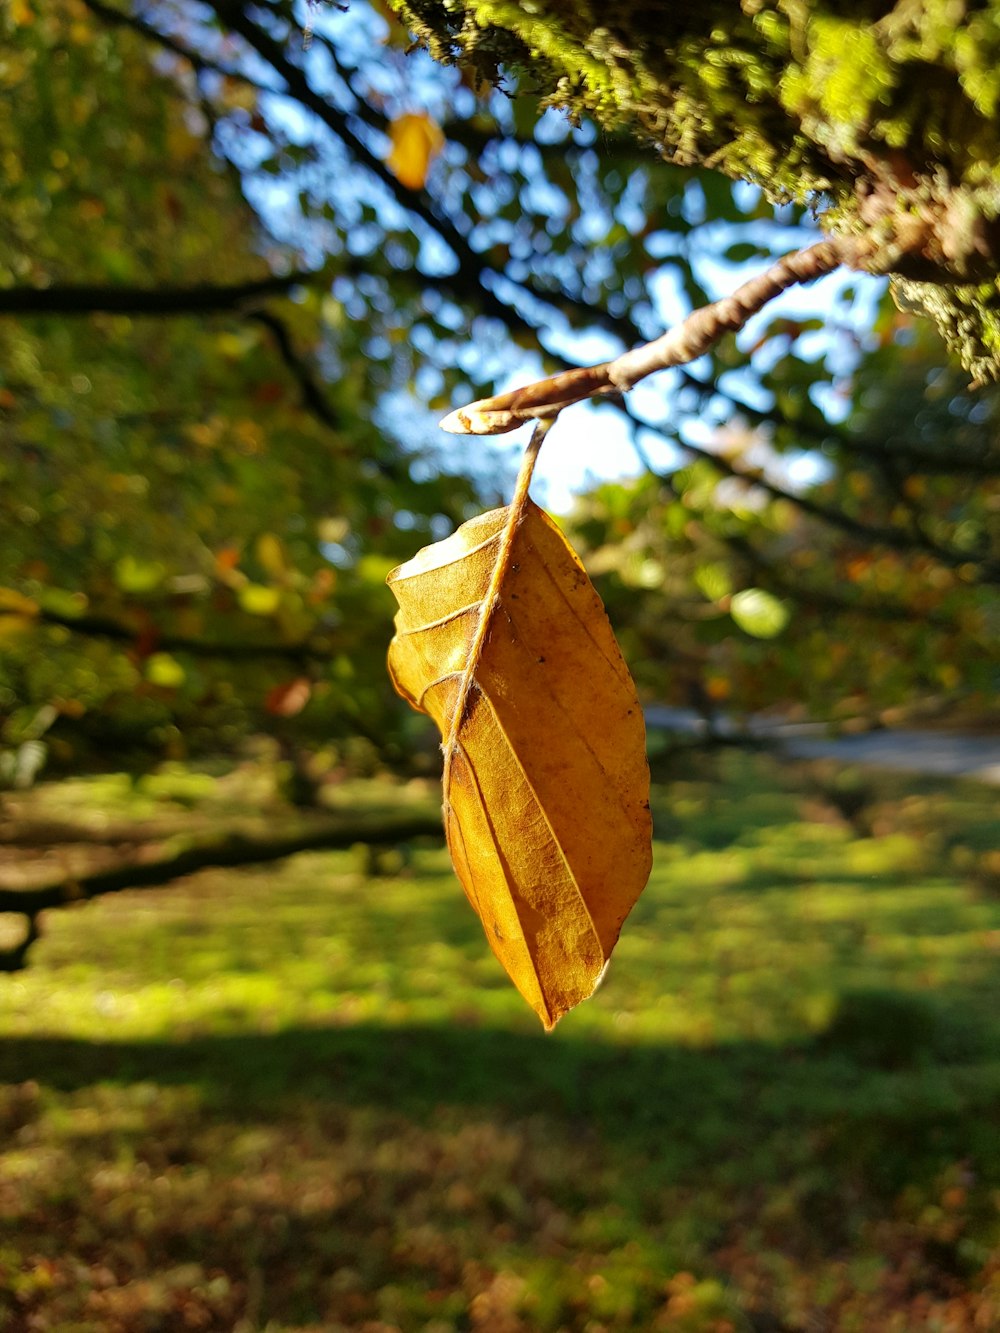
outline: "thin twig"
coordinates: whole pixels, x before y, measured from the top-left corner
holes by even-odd
[[[161,630],[147,619],[141,624],[130,624],[98,614],[66,615],[35,605],[30,609],[0,608],[0,626],[8,619],[37,624],[57,626],[78,635],[132,645],[144,637],[159,650],[234,661],[256,661],[262,658],[285,658],[304,665],[310,660],[329,661],[333,641],[327,641],[321,636],[287,644],[226,639],[204,640]]]
[[[274,341],[283,362],[294,378],[300,390],[304,407],[324,425],[335,432],[343,434],[345,429],[344,423],[325,394],[311,368],[295,349],[288,328],[282,319],[272,311],[261,309],[250,313],[249,318],[268,330]]]
[[[569,405],[600,394],[622,393],[656,371],[690,363],[706,353],[724,334],[739,331],[754,314],[791,285],[811,281],[856,258],[856,244],[851,238],[835,237],[783,257],[764,273],[748,281],[729,296],[693,312],[682,323],[648,344],[635,348],[610,361],[557,374],[514,391],[479,401],[451,413],[440,424],[444,430],[459,434],[490,435],[505,433],[532,419],[551,417]]]
[[[106,22],[129,28],[191,64],[194,69],[200,73],[208,71],[229,79],[247,84],[260,92],[275,91],[255,82],[239,69],[216,62],[181,43],[167,33],[163,32],[136,15],[122,11],[111,5],[104,4],[102,0],[82,0],[94,15]]]

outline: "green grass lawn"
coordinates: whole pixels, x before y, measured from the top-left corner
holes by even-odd
[[[652,881],[628,923],[603,988],[546,1037],[497,966],[439,846],[410,848],[387,877],[368,877],[361,853],[306,854],[260,870],[208,872],[168,889],[119,895],[49,917],[28,969],[0,983],[0,1331],[143,1333],[206,1330],[530,1333],[540,1329],[752,1333],[1000,1329],[1000,892],[984,873],[1000,840],[996,791],[890,779],[875,782],[852,829],[811,778],[768,759],[730,753],[713,761],[681,760],[674,780],[657,791],[658,840]],[[213,779],[177,775],[136,789],[106,778],[39,792],[38,806],[58,818],[212,810]]]

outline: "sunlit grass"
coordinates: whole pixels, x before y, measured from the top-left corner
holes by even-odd
[[[691,767],[657,797],[657,856],[651,883],[628,924],[603,988],[547,1037],[499,970],[439,846],[405,848],[398,875],[368,878],[361,852],[304,855],[258,871],[208,872],[168,890],[121,895],[51,916],[28,971],[0,980],[0,1066],[11,1085],[0,1097],[0,1312],[0,1329],[268,1329],[534,1330],[972,1329],[1000,1327],[1000,901],[962,869],[1000,839],[994,792],[892,782],[874,790],[863,837],[769,760],[727,755],[718,775]],[[177,773],[133,796],[114,779],[93,780],[89,798],[145,818],[183,791],[200,809],[220,798],[215,778]],[[59,817],[91,809],[81,782]]]

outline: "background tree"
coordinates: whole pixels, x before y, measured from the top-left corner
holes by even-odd
[[[641,681],[666,701],[706,711],[786,709],[793,700],[816,716],[894,720],[962,698],[988,710],[996,689],[998,510],[996,394],[969,393],[960,370],[934,362],[935,340],[925,336],[904,347],[890,342],[866,355],[853,377],[850,421],[824,458],[820,478],[791,501],[772,481],[776,461],[766,429],[735,428],[718,440],[718,458],[697,460],[662,479],[652,475],[630,486],[607,484],[578,501],[569,524],[591,567]],[[738,474],[759,469],[759,480],[725,474],[729,465]]]
[[[793,23],[764,10],[713,34],[675,32],[676,57],[650,54],[648,34],[595,30],[586,11],[536,20],[533,56],[512,11],[485,28],[471,12],[407,11],[439,55],[471,50],[472,75],[443,72],[404,53],[406,36],[366,9],[295,11],[290,4],[191,6],[72,0],[39,12],[26,0],[7,16],[20,102],[6,132],[20,187],[8,196],[8,285],[0,301],[12,367],[40,356],[51,369],[44,394],[12,377],[5,406],[20,441],[38,437],[59,411],[60,435],[46,441],[47,477],[20,447],[11,474],[9,634],[43,613],[50,674],[7,683],[9,741],[29,740],[55,709],[54,739],[95,719],[148,741],[199,746],[305,704],[302,731],[398,738],[379,679],[383,571],[469,512],[471,474],[491,499],[497,463],[476,464],[462,445],[445,452],[427,413],[516,377],[562,368],[594,344],[611,353],[640,341],[810,233],[803,215],[695,167],[707,163],[761,184],[770,197],[823,207],[823,225],[862,234],[876,270],[900,249],[901,216],[920,219],[947,293],[961,264],[987,266],[989,193],[969,154],[988,149],[989,33],[973,24],[949,44],[921,12],[868,24],[863,13]],[[908,326],[887,313],[877,331],[859,332],[858,300],[848,288],[822,329],[808,307],[757,320],[749,357],[726,339],[698,363],[633,394],[623,422],[641,458],[672,478],[677,532],[710,534],[691,571],[724,563],[713,597],[688,580],[684,588],[736,666],[711,689],[745,709],[805,693],[822,716],[837,708],[821,618],[837,603],[839,639],[859,642],[843,625],[880,616],[882,642],[897,671],[843,672],[852,698],[881,682],[896,702],[910,688],[988,688],[988,592],[997,574],[988,521],[997,472],[987,399],[972,405],[983,429],[972,443],[922,443],[831,420],[832,392],[860,403],[866,376],[882,384],[907,357]],[[902,102],[926,96],[914,62],[944,70],[979,130],[946,148],[887,218],[870,214],[904,160]],[[543,93],[603,122],[571,129],[522,87],[512,101],[477,82],[501,56]],[[676,674],[646,643],[648,688],[660,698],[691,697],[697,657]],[[76,632],[58,651],[78,664],[94,653],[116,660],[86,692],[52,649],[70,619]],[[975,241],[963,260],[926,234],[963,214]],[[760,689],[758,630],[781,637],[766,652],[789,663]],[[631,138],[665,103],[655,157]],[[733,637],[726,598],[765,611]],[[607,73],[635,69],[649,95],[642,105]],[[817,493],[790,479],[804,456]],[[915,660],[913,623],[932,628]],[[789,612],[823,605],[818,626]],[[108,461],[114,447],[131,454],[132,469]],[[911,248],[899,272],[927,265]],[[643,493],[669,509],[671,497],[657,487]],[[55,504],[62,529],[41,520]],[[558,82],[572,60],[577,83]]]
[[[392,699],[382,666],[391,606],[385,571],[501,492],[508,459],[489,444],[445,441],[434,423],[448,406],[643,343],[817,233],[814,222],[857,241],[854,260],[932,307],[976,376],[991,379],[993,28],[976,16],[945,31],[928,8],[788,17],[765,8],[702,28],[621,29],[609,34],[587,11],[410,7],[409,21],[457,70],[408,52],[409,35],[373,9],[261,4],[20,0],[5,11],[6,91],[16,109],[0,130],[7,181],[0,222],[3,455],[2,729],[4,781],[27,782],[49,755],[66,766],[232,748],[251,731],[268,728],[291,755],[322,738],[340,763],[398,762],[427,738]],[[574,519],[648,698],[737,711],[800,704],[827,720],[930,697],[987,703],[995,696],[998,460],[991,392],[967,393],[909,318],[882,304],[876,279],[860,274],[778,303],[689,365],[585,409],[546,444],[550,480],[601,435],[648,475],[632,489],[598,489]],[[569,105],[575,124],[545,104]],[[503,60],[507,87],[491,88]]]

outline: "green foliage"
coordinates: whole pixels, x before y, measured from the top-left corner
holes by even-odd
[[[919,339],[896,342],[890,325],[854,375],[854,409],[848,428],[830,435],[818,481],[785,487],[781,459],[764,431],[732,435],[719,463],[707,456],[664,477],[601,487],[581,498],[566,523],[598,583],[633,669],[652,697],[675,704],[750,713],[796,700],[815,713],[842,720],[860,713],[894,722],[920,701],[966,698],[988,714],[997,689],[996,581],[1000,567],[996,438],[1000,399],[995,392],[970,393],[959,373],[935,366],[933,350]]]
[[[32,969],[8,981],[0,1025],[0,1207],[4,1233],[0,1302],[10,1322],[118,1333],[156,1322],[160,1328],[357,1328],[376,1321],[384,1329],[681,1329],[706,1333],[774,1326],[909,1329],[941,1322],[966,1333],[990,1325],[997,1307],[997,1150],[1000,903],[963,878],[960,853],[997,842],[996,800],[990,789],[872,779],[868,794],[874,833],[859,839],[834,810],[768,761],[727,754],[716,771],[684,757],[657,798],[657,867],[599,994],[544,1039],[482,946],[481,931],[437,849],[415,850],[402,875],[366,880],[354,854],[308,855],[258,874],[209,872],[167,893],[125,894],[49,920]],[[220,820],[262,799],[250,769],[219,777],[175,768],[138,786],[110,777],[44,787],[17,801],[34,816]],[[379,803],[394,791],[382,784],[348,796]]]
[[[63,766],[85,763],[114,745],[144,763],[150,755],[232,746],[251,728],[347,737],[360,730],[391,743],[396,709],[381,670],[390,599],[383,575],[421,537],[432,539],[432,514],[463,518],[472,488],[459,478],[414,483],[370,418],[373,389],[363,343],[371,329],[347,325],[336,340],[341,376],[326,387],[328,422],[307,412],[268,325],[247,320],[238,311],[213,317],[146,318],[139,313],[0,320],[0,408],[7,446],[0,462],[0,559],[7,587],[1,591],[0,742],[16,748],[22,717],[55,710],[45,744]],[[109,284],[151,291],[257,280],[274,264],[287,266],[294,257],[265,238],[232,170],[212,157],[194,105],[171,77],[150,68],[148,51],[132,32],[106,28],[84,9],[66,2],[15,26],[4,69],[19,103],[0,131],[0,154],[16,165],[3,201],[0,274],[7,285]],[[313,293],[279,305],[287,336],[307,356],[326,344],[337,302]],[[305,682],[304,718],[275,718],[271,691],[297,679]],[[400,507],[412,513],[412,531],[404,535],[391,520]]]

